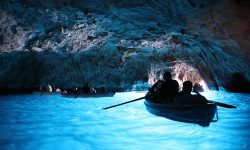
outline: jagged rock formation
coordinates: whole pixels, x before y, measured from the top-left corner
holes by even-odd
[[[178,81],[189,80],[196,82],[205,82],[209,88],[230,87],[232,74],[240,73],[245,80],[250,80],[249,52],[250,26],[249,9],[250,3],[246,0],[208,0],[204,1],[190,0],[171,1],[165,0],[138,0],[134,1],[98,0],[85,1],[75,0],[36,0],[2,0],[0,6],[0,88],[36,88],[43,84],[49,83],[55,87],[69,88],[82,86],[84,80],[89,80],[91,85],[120,89],[131,89],[135,83],[147,82],[151,84],[160,77],[165,70],[170,70]]]

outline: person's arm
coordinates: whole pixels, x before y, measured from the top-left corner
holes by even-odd
[[[196,90],[193,90],[193,92],[197,94],[198,97],[199,95],[199,99],[204,103],[207,103],[209,101],[207,99]]]
[[[203,96],[195,89],[193,89],[193,92],[200,96]]]
[[[163,81],[159,80],[150,88],[149,87],[149,92],[152,92],[150,93],[155,92],[161,87],[162,82]]]

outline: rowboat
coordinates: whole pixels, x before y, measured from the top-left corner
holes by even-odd
[[[84,93],[80,92],[82,93],[61,93],[61,96],[69,98],[84,98],[99,97],[110,97],[114,96],[115,92],[109,92],[93,93]]]
[[[144,103],[146,107],[147,110],[151,113],[155,115],[167,118],[171,120],[182,122],[200,124],[198,125],[205,126],[209,126],[210,122],[214,122],[218,120],[217,107],[216,103],[210,102],[206,103],[208,104],[190,105],[185,105],[165,104],[161,104],[153,103],[152,101],[145,99]],[[215,117],[216,114],[216,119]]]
[[[37,91],[33,91],[32,94],[35,95],[42,95],[40,96],[45,95],[59,95],[62,93],[60,92],[43,92]]]

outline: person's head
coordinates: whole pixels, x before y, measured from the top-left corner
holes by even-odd
[[[172,76],[170,72],[165,72],[163,75],[163,79],[166,80],[168,80],[172,79]]]
[[[183,91],[186,93],[191,93],[192,89],[192,82],[190,81],[185,81],[183,84]]]

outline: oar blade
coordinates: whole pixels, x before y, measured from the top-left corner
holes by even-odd
[[[221,107],[228,108],[238,108],[236,106],[223,103],[215,101],[209,100],[208,101],[208,102],[212,102],[216,103],[216,105]]]
[[[218,106],[226,108],[238,108],[235,106],[223,103],[217,102],[215,102],[217,105]]]

